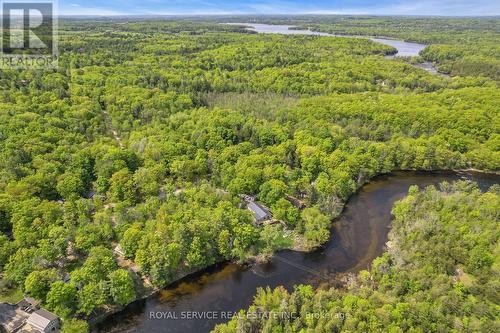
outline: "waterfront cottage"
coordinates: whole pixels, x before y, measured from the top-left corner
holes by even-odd
[[[263,223],[263,222],[268,220],[272,217],[269,211],[263,206],[257,203],[252,201],[247,203],[247,207],[253,214],[256,222],[259,223]]]
[[[255,220],[256,224],[261,224],[266,221],[271,219],[273,217],[272,216],[269,210],[264,206],[260,204],[255,201],[255,197],[248,195],[244,194],[240,194],[240,199],[245,202],[248,209],[253,213]]]

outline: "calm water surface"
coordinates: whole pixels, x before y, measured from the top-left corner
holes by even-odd
[[[338,37],[361,38],[368,38],[373,41],[391,46],[398,50],[397,56],[418,56],[419,54],[427,45],[417,43],[407,42],[399,40],[382,38],[372,38],[360,36],[356,36],[337,34],[332,34],[307,30],[300,30],[290,29],[294,26],[286,25],[274,25],[264,24],[242,23],[236,23],[233,25],[244,25],[252,27],[248,29],[261,33],[269,33],[291,35],[299,34],[300,35],[334,36]]]
[[[333,285],[341,273],[358,271],[369,267],[370,262],[382,253],[386,242],[391,220],[391,209],[395,201],[404,197],[410,185],[425,186],[462,179],[468,179],[478,182],[483,190],[499,182],[500,176],[476,173],[435,173],[397,172],[389,175],[378,177],[363,188],[349,200],[343,213],[332,226],[332,237],[323,247],[313,253],[302,253],[290,251],[279,252],[271,262],[250,267],[242,266],[231,263],[218,265],[183,279],[146,300],[135,302],[119,313],[109,318],[97,328],[102,332],[142,332],[146,333],[167,332],[197,333],[210,331],[218,323],[228,321],[221,314],[237,311],[246,308],[250,305],[258,287],[276,287],[281,285],[290,290],[296,284],[311,284],[315,286]],[[374,41],[395,47],[398,51],[397,56],[417,56],[426,45],[382,38],[369,38]],[[261,33],[294,34],[303,34],[325,36],[334,36],[330,34],[305,30],[290,30],[288,25],[244,24],[252,26],[254,31]],[[202,315],[208,311],[214,311],[211,315],[219,317],[215,319],[182,319],[186,313]],[[418,65],[423,69],[436,73],[432,64],[427,63]],[[150,318],[152,313],[161,312],[169,318],[163,319]],[[349,36],[336,35],[342,37],[353,37]]]
[[[500,181],[500,176],[491,174],[442,172],[436,173],[396,172],[389,175],[377,177],[350,198],[342,215],[333,223],[331,239],[320,249],[312,253],[302,253],[290,251],[279,252],[270,263],[246,267],[230,263],[217,266],[184,279],[146,300],[133,303],[123,311],[109,318],[98,328],[102,332],[142,332],[146,333],[163,332],[196,333],[209,332],[218,323],[228,321],[221,318],[209,320],[205,319],[181,319],[182,315],[188,311],[192,314],[213,311],[220,317],[222,312],[232,312],[249,307],[257,288],[269,286],[273,288],[281,285],[290,290],[295,284],[331,285],[338,281],[339,273],[355,272],[369,267],[372,260],[383,252],[391,220],[391,209],[395,201],[404,197],[411,185],[427,186],[446,181],[450,182],[461,179],[469,179],[477,182],[483,190]],[[162,312],[169,315],[169,319],[150,319],[150,312]]]
[[[411,56],[418,56],[419,54],[427,45],[399,40],[383,38],[359,36],[336,34],[332,34],[308,30],[300,30],[290,29],[295,26],[287,25],[273,25],[267,24],[245,23],[228,23],[232,25],[244,25],[250,27],[247,29],[260,33],[269,33],[289,35],[306,35],[329,36],[355,38],[367,38],[375,42],[376,42],[391,46],[397,49],[397,54],[385,56],[388,58]],[[434,74],[438,74],[436,67],[430,62],[423,62],[425,63],[413,65],[416,67],[430,72]]]

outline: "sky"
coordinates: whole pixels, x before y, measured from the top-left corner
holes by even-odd
[[[449,16],[500,15],[500,1],[496,0],[397,0],[390,1],[386,0],[321,0],[317,1],[311,0],[213,0],[59,0],[59,14],[64,15],[99,15],[103,16],[122,15],[220,15],[243,14],[324,14],[395,15],[430,15]]]

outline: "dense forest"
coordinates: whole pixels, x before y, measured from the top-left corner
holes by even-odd
[[[437,63],[440,71],[454,75],[473,75],[478,74],[500,80],[500,49],[499,42],[500,25],[497,18],[450,18],[406,17],[402,18],[386,17],[331,17],[327,18],[292,20],[293,23],[315,30],[339,34],[378,36],[397,38],[431,45],[422,52],[420,59]]]
[[[498,42],[500,30],[500,25],[497,17],[472,18],[424,17],[342,16],[310,16],[300,17],[290,16],[292,17],[250,18],[253,22],[295,25],[299,29],[304,28],[333,34],[384,37],[407,40],[429,45],[415,61],[430,61],[438,64],[441,72],[456,75],[474,75],[478,74],[498,80],[500,76],[500,47]],[[241,22],[241,18],[228,18],[226,21]]]
[[[499,331],[498,294],[499,275],[498,234],[500,203],[500,188],[497,184],[486,193],[481,193],[474,183],[458,182],[453,184],[442,183],[438,189],[431,186],[421,192],[417,186],[413,186],[404,200],[398,202],[393,209],[394,216],[387,253],[373,261],[371,269],[362,271],[356,276],[350,278],[345,290],[334,289],[314,291],[311,286],[302,285],[289,292],[283,288],[258,290],[253,303],[247,312],[243,311],[228,324],[218,326],[214,331],[218,333],[237,332],[448,332],[495,332]]]
[[[405,59],[385,59],[395,49],[364,39],[309,36],[256,35],[236,26],[221,25],[215,22],[175,21],[70,20],[61,22],[59,70],[4,70],[0,71],[0,300],[17,300],[22,293],[38,298],[46,308],[65,319],[66,331],[86,329],[83,321],[127,304],[155,288],[160,288],[181,276],[224,260],[249,260],[271,254],[279,248],[311,249],[328,240],[331,219],[337,216],[350,195],[375,175],[396,170],[474,169],[500,170],[500,132],[498,75],[484,75],[483,66],[452,72],[453,77],[437,76],[412,66]],[[257,226],[239,198],[240,194],[255,195],[281,223]],[[472,39],[486,27],[484,21],[465,20],[455,24],[467,26],[462,35]],[[489,53],[481,54],[476,61],[485,66],[498,65],[498,45]],[[493,20],[484,38],[498,38],[499,20]],[[440,50],[428,47],[422,55],[440,63]],[[289,198],[299,198],[307,208],[298,208]],[[449,38],[450,47],[462,47],[458,39]],[[445,28],[440,35],[453,34],[454,28]],[[378,261],[390,268],[389,256]]]

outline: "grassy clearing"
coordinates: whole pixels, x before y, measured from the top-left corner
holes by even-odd
[[[24,296],[22,290],[18,288],[9,289],[0,289],[0,302],[5,302],[10,304],[14,304],[20,301]]]

